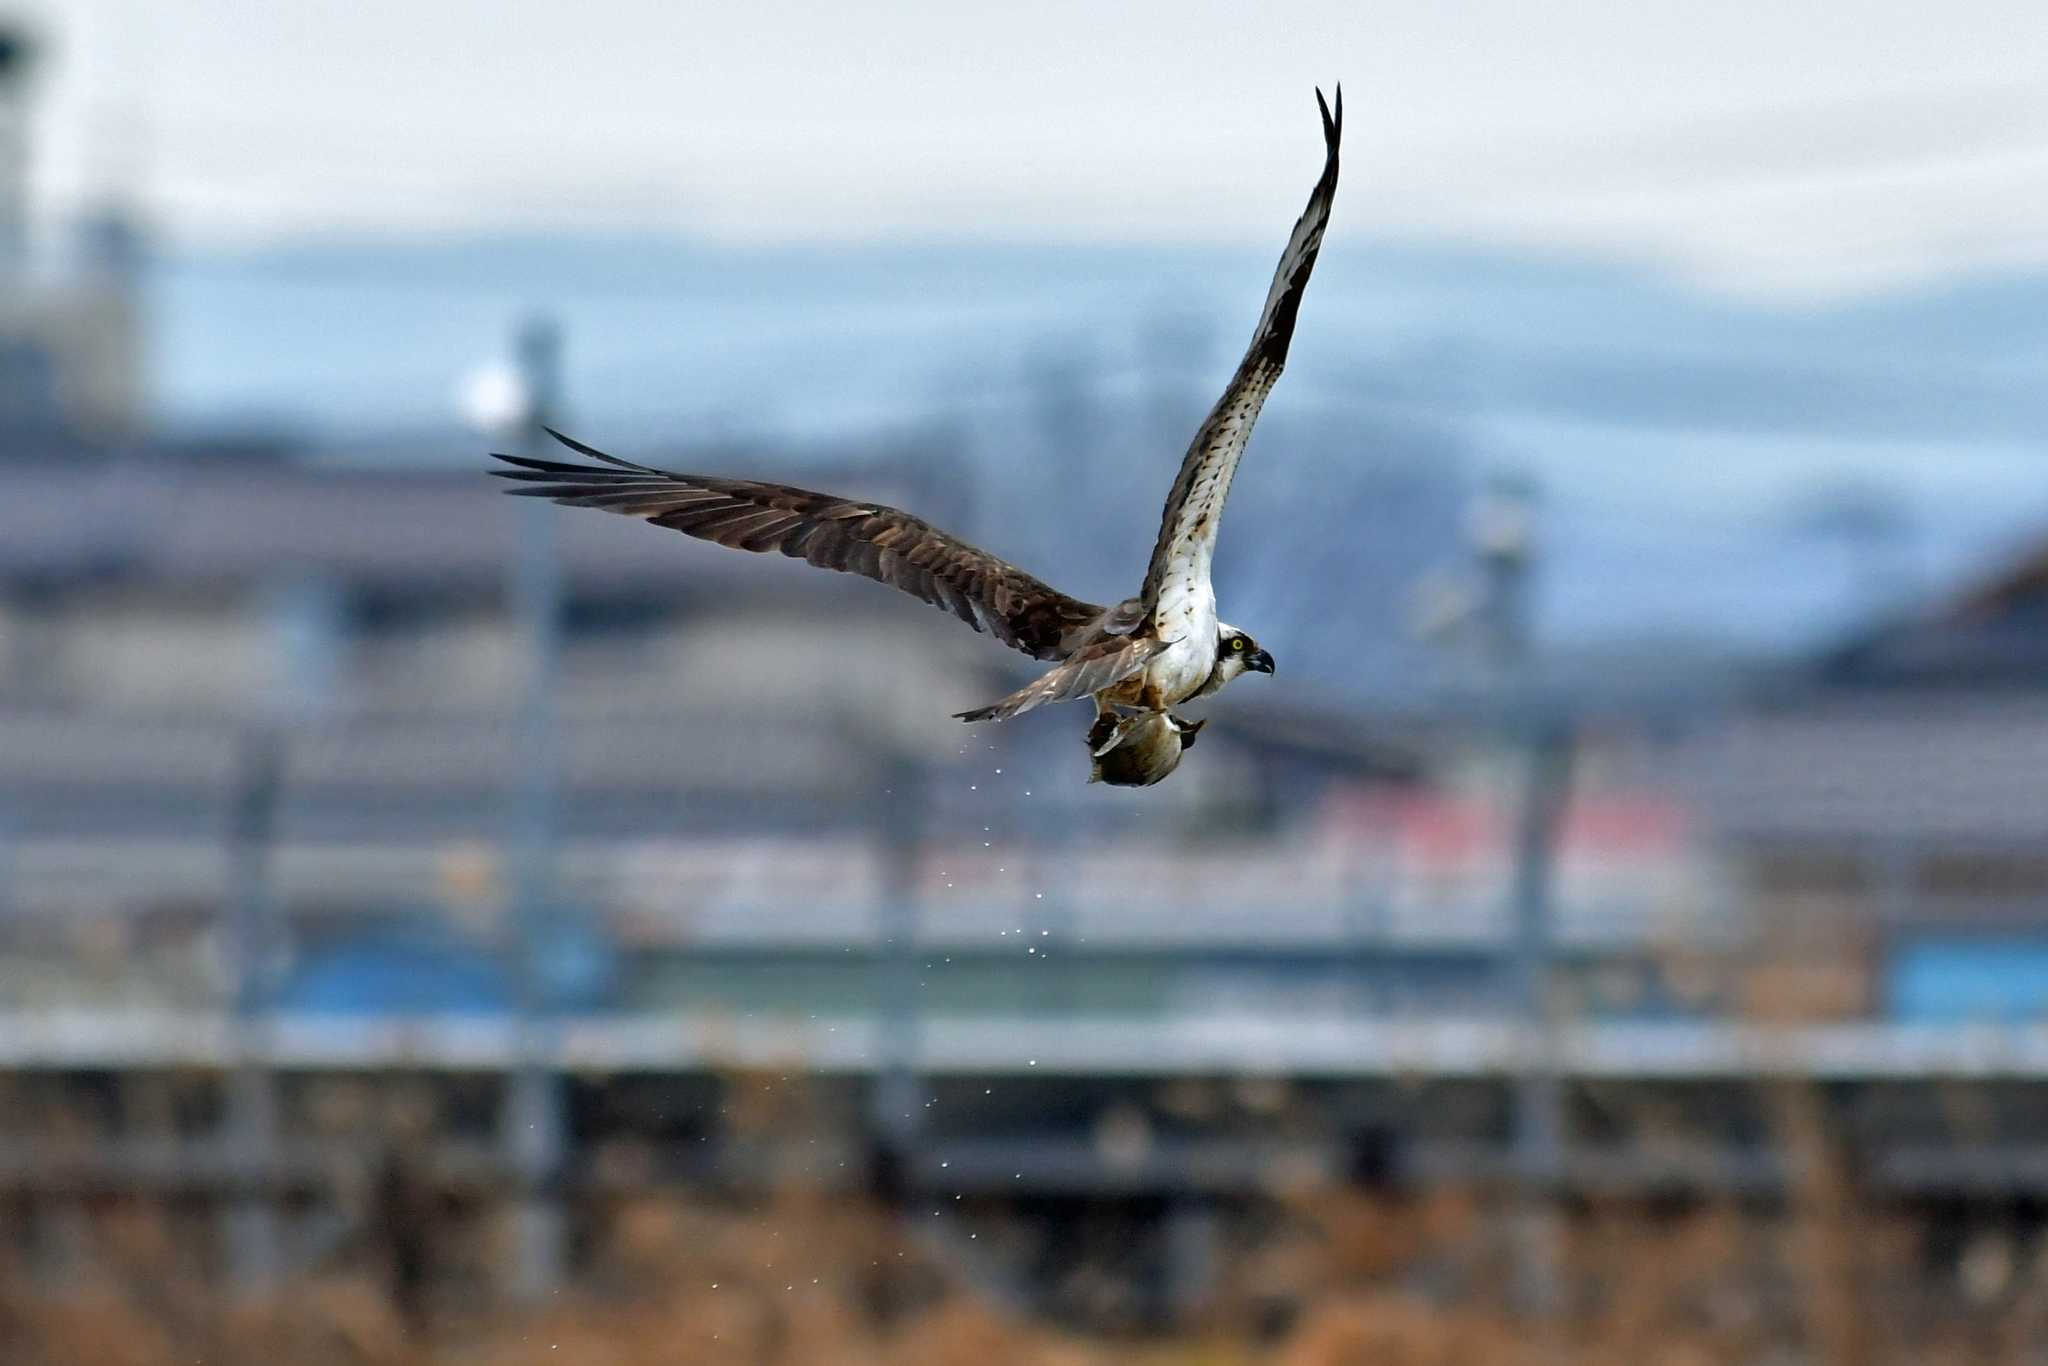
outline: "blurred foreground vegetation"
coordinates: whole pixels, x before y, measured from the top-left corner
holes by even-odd
[[[580,1366],[680,1363],[1091,1366],[1095,1363],[1282,1363],[1288,1366],[1451,1366],[1455,1363],[1585,1362],[1630,1366],[1706,1366],[1710,1363],[2018,1363],[2048,1360],[2048,1264],[2022,1255],[2021,1240],[1980,1236],[1944,1267],[1922,1213],[1856,1209],[1831,1181],[1812,1180],[1790,1207],[1585,1205],[1562,1212],[1562,1308],[1542,1322],[1514,1313],[1510,1207],[1478,1191],[1376,1196],[1343,1189],[1301,1190],[1234,1222],[1217,1291],[1178,1325],[1083,1329],[995,1306],[961,1279],[941,1245],[920,1238],[916,1211],[894,1216],[863,1200],[792,1190],[747,1206],[668,1198],[629,1200],[589,1213],[578,1284],[536,1307],[497,1302],[471,1276],[495,1236],[487,1219],[469,1247],[440,1246],[435,1283],[415,1288],[377,1246],[357,1246],[320,1274],[258,1297],[234,1297],[203,1281],[174,1207],[123,1199],[93,1205],[85,1215],[94,1263],[69,1283],[52,1285],[17,1262],[0,1279],[0,1358],[14,1366],[280,1366],[424,1366],[428,1363],[575,1363]],[[1067,1303],[1114,1295],[1115,1251],[1071,1270]]]

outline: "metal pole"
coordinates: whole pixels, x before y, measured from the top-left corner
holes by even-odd
[[[907,755],[895,754],[878,761],[877,771],[886,774],[885,789],[877,806],[876,839],[883,862],[880,926],[882,941],[876,972],[878,1077],[873,1097],[871,1119],[880,1147],[876,1184],[885,1198],[900,1195],[923,1118],[916,1069],[921,1029],[917,952],[918,911],[917,868],[925,815],[925,791],[923,767]]]
[[[509,569],[508,596],[526,647],[527,675],[516,728],[518,768],[512,782],[508,866],[511,872],[511,970],[518,1030],[517,1056],[501,1117],[503,1147],[516,1184],[510,1282],[514,1294],[533,1298],[553,1291],[563,1273],[563,1217],[555,1190],[564,1148],[561,1082],[547,1064],[552,1051],[552,1026],[538,973],[543,930],[556,902],[559,752],[555,699],[559,673],[562,592],[555,509],[540,500],[521,500],[519,545]],[[528,400],[524,436],[528,449],[540,450],[550,442],[542,426],[553,421],[559,400],[560,333],[550,320],[535,318],[521,328],[517,353]]]
[[[26,271],[28,227],[30,84],[35,75],[37,44],[27,28],[5,15],[0,15],[0,282]]]
[[[227,1080],[226,1139],[239,1182],[229,1198],[226,1227],[230,1279],[240,1293],[260,1293],[274,1285],[279,1270],[277,1229],[270,1188],[276,1156],[276,1102],[267,1056],[268,965],[272,952],[269,875],[282,763],[281,740],[272,729],[255,729],[242,739],[228,836],[229,858],[227,913],[235,1061]]]
[[[1530,725],[1526,778],[1516,837],[1514,889],[1516,1005],[1527,1026],[1528,1053],[1516,1079],[1513,1138],[1515,1167],[1521,1194],[1516,1230],[1516,1298],[1524,1312],[1548,1316],[1560,1306],[1555,1198],[1563,1175],[1564,1135],[1562,1092],[1557,1070],[1550,978],[1554,945],[1552,891],[1558,834],[1570,795],[1573,737],[1571,727],[1563,721],[1533,721]]]
[[[1518,1203],[1513,1222],[1515,1301],[1524,1313],[1547,1317],[1560,1307],[1560,1237],[1555,1200],[1562,1179],[1565,1136],[1561,1086],[1556,1069],[1555,1024],[1551,1009],[1554,859],[1558,833],[1569,799],[1574,735],[1566,710],[1545,698],[1531,668],[1535,487],[1523,478],[1496,478],[1475,510],[1472,531],[1485,586],[1485,643],[1500,704],[1505,742],[1525,763],[1516,818],[1511,902],[1514,932],[1511,966],[1513,1007],[1524,1025],[1527,1050],[1515,1077],[1512,1139]]]

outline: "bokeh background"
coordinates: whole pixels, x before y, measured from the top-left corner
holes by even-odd
[[[0,13],[0,1356],[34,1366],[124,1362],[2039,1362],[2048,1341],[2048,11],[2033,3],[1423,4],[874,6],[18,0]],[[655,465],[764,477],[902,504],[1095,601],[1132,591],[1181,449],[1234,364],[1322,155],[1310,87],[1345,82],[1345,181],[1292,353],[1237,485],[1217,567],[1224,610],[1278,656],[1279,675],[1233,687],[1179,773],[1140,793],[1088,787],[1079,711],[971,731],[946,718],[1027,677],[1029,663],[878,586],[709,547],[636,523],[498,497],[486,452],[545,449],[540,420]]]

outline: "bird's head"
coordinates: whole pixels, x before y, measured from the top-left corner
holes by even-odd
[[[1274,673],[1274,658],[1248,634],[1229,625],[1219,623],[1219,634],[1217,664],[1219,683],[1225,683],[1245,672]]]

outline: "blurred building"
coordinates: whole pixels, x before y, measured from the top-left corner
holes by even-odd
[[[139,299],[140,244],[134,223],[121,212],[103,211],[77,227],[62,252],[40,264],[31,252],[27,193],[36,44],[31,34],[0,16],[0,437],[0,459],[48,458],[109,449],[140,435],[143,417]]]
[[[565,632],[554,698],[561,748],[559,817],[568,887],[612,934],[656,956],[696,945],[730,917],[748,944],[874,942],[879,888],[877,836],[890,773],[902,762],[934,770],[917,816],[921,841],[947,849],[1000,818],[1011,840],[1150,830],[1156,839],[1244,821],[1275,840],[1304,829],[1335,794],[1411,772],[1398,745],[1339,714],[1285,709],[1212,728],[1195,763],[1146,803],[1076,805],[1086,762],[1077,721],[969,732],[946,713],[1008,689],[1029,665],[872,584],[694,546],[644,528],[502,497],[483,471],[440,477],[311,469],[293,463],[154,458],[81,463],[13,462],[0,468],[0,803],[20,1004],[57,999],[218,1000],[182,974],[216,948],[232,868],[226,848],[253,740],[277,735],[286,756],[273,819],[279,904],[303,944],[339,946],[423,918],[491,929],[504,892],[497,854],[526,756],[514,736],[529,659],[507,596],[507,568],[537,515],[564,568]],[[849,450],[833,484],[923,508],[940,499],[913,481],[930,460],[879,462]],[[29,953],[38,936],[106,935],[130,983],[52,972],[56,942]],[[988,787],[967,808],[940,789]],[[478,999],[451,976],[450,1001]],[[1014,903],[1024,889],[978,891]]]
[[[2036,552],[1943,602],[1884,620],[1804,665],[1775,675],[1722,733],[1702,741],[1698,751],[1706,801],[1764,925],[1786,940],[1802,940],[1832,966],[1812,1005],[1829,1013],[1880,1012],[1913,1019],[2039,1019],[2048,1015],[2048,810],[2040,796],[2048,761],[2048,552]]]
[[[1952,1019],[1958,973],[1998,974],[2005,1018],[2033,1018],[2034,938],[1966,959],[1944,937],[1965,926],[2032,927],[2036,838],[2027,802],[2046,574],[2031,564],[1942,610],[1857,639],[1730,706],[1687,692],[1642,697],[1611,659],[1577,673],[1487,658],[1485,687],[1458,669],[1334,704],[1286,688],[1236,692],[1173,781],[1137,795],[1087,787],[1078,712],[969,731],[947,713],[1008,689],[1032,666],[876,585],[500,494],[483,470],[422,474],[142,450],[103,460],[19,459],[0,464],[0,1052],[60,1108],[98,1114],[96,1181],[139,1180],[138,1096],[173,1069],[208,1096],[186,1128],[207,1143],[233,1113],[281,1186],[319,1193],[334,1152],[358,1149],[375,1123],[332,1099],[365,1073],[413,1072],[438,1125],[432,1180],[489,1182],[518,1167],[525,1071],[509,1025],[530,1002],[557,1023],[544,1106],[565,1191],[803,1179],[1008,1200],[1086,1200],[1165,1240],[1205,1237],[1217,1207],[1268,1192],[1278,1171],[1371,1182],[1489,1181],[1517,1171],[1518,1085],[1533,1038],[1517,973],[1533,962],[1569,1082],[1558,1182],[1606,1193],[1780,1188],[1748,1027],[1760,1016],[1851,1019],[1862,1032],[1795,1038],[1776,1063],[1837,1081],[1885,1189],[1954,1191],[2028,1172],[2029,1059],[1987,1108],[1998,1150],[1928,1140],[1924,1085],[1951,1057],[1899,1061],[1883,1013]],[[901,436],[804,452],[805,478],[968,525],[987,510],[926,472],[959,467],[939,444]],[[554,546],[564,619],[544,747],[520,712],[536,655],[515,606],[513,567],[536,542]],[[746,1129],[722,1103],[749,1068],[808,1075],[818,1124],[783,1136]],[[1529,725],[1546,716],[1571,728],[1569,799],[1531,874]],[[256,1006],[271,1117],[238,1089],[234,1004]],[[521,907],[536,766],[548,780],[546,904]],[[790,454],[740,446],[693,455],[723,468],[786,467]],[[324,1215],[318,1198],[271,1209],[309,1247]],[[1359,573],[1392,594],[1420,538]],[[33,1151],[11,1168],[15,1188],[43,1201],[49,1166]],[[146,1179],[213,1188],[188,1164]],[[1390,516],[1435,507],[1427,486]]]

